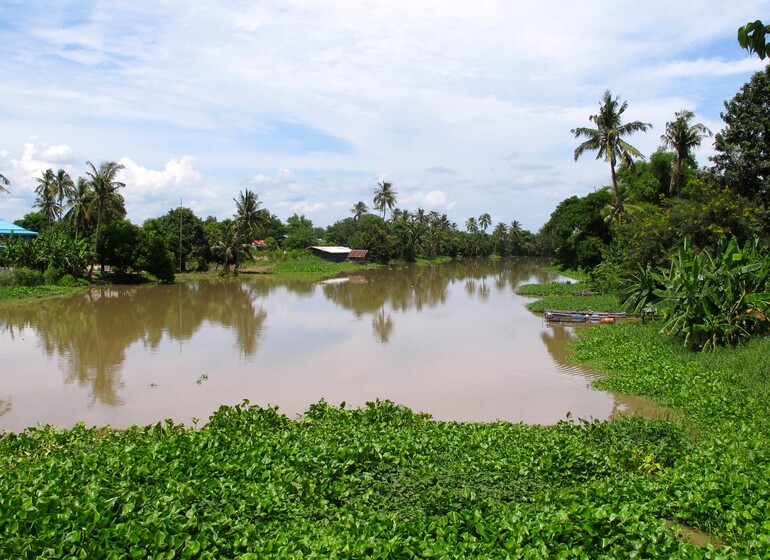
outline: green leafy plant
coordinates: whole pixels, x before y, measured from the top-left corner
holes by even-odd
[[[685,242],[664,278],[664,288],[654,292],[659,299],[655,306],[661,313],[665,322],[663,329],[668,335],[683,336],[685,345],[695,348],[708,349],[723,345],[734,345],[768,329],[767,317],[770,312],[770,255],[762,255],[756,241],[747,243],[742,249],[734,237],[716,259],[706,251],[693,252]]]

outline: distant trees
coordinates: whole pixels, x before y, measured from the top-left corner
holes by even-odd
[[[602,102],[598,113],[589,117],[590,121],[595,124],[595,128],[580,127],[570,130],[576,138],[586,138],[574,151],[574,158],[576,162],[586,151],[597,151],[596,159],[602,158],[610,164],[612,189],[615,195],[615,203],[618,214],[621,219],[624,212],[624,208],[616,174],[617,164],[631,164],[634,158],[644,159],[642,153],[622,138],[638,131],[646,132],[653,125],[639,121],[634,121],[627,123],[622,123],[622,117],[628,106],[627,102],[619,103],[617,98],[613,99],[610,90],[606,90],[602,98]]]

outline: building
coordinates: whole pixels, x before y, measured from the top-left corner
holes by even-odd
[[[324,260],[334,262],[344,262],[347,258],[351,251],[351,249],[347,247],[335,246],[313,246],[309,248],[312,253]]]
[[[0,219],[0,237],[21,236],[25,241],[29,241],[38,235],[38,232],[31,231],[10,222]]]

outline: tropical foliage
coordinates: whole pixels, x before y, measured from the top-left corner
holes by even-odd
[[[708,349],[745,342],[752,336],[770,331],[770,254],[760,249],[756,241],[740,246],[733,237],[716,257],[705,250],[693,252],[686,241],[667,271],[657,272],[641,268],[630,284],[626,306],[635,311],[659,311],[664,322],[662,329],[666,334],[682,337],[685,345],[693,348]]]

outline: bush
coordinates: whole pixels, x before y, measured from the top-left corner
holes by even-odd
[[[753,335],[768,331],[770,310],[770,254],[763,254],[756,240],[741,248],[733,237],[719,256],[713,258],[708,251],[694,252],[686,241],[663,278],[664,289],[654,291],[658,300],[654,305],[661,313],[666,322],[663,329],[667,334],[683,337],[685,345],[695,348],[706,349],[743,342]]]
[[[23,268],[8,269],[0,272],[0,285],[5,286],[38,286],[44,283],[43,275],[41,272],[27,268],[21,267]]]

